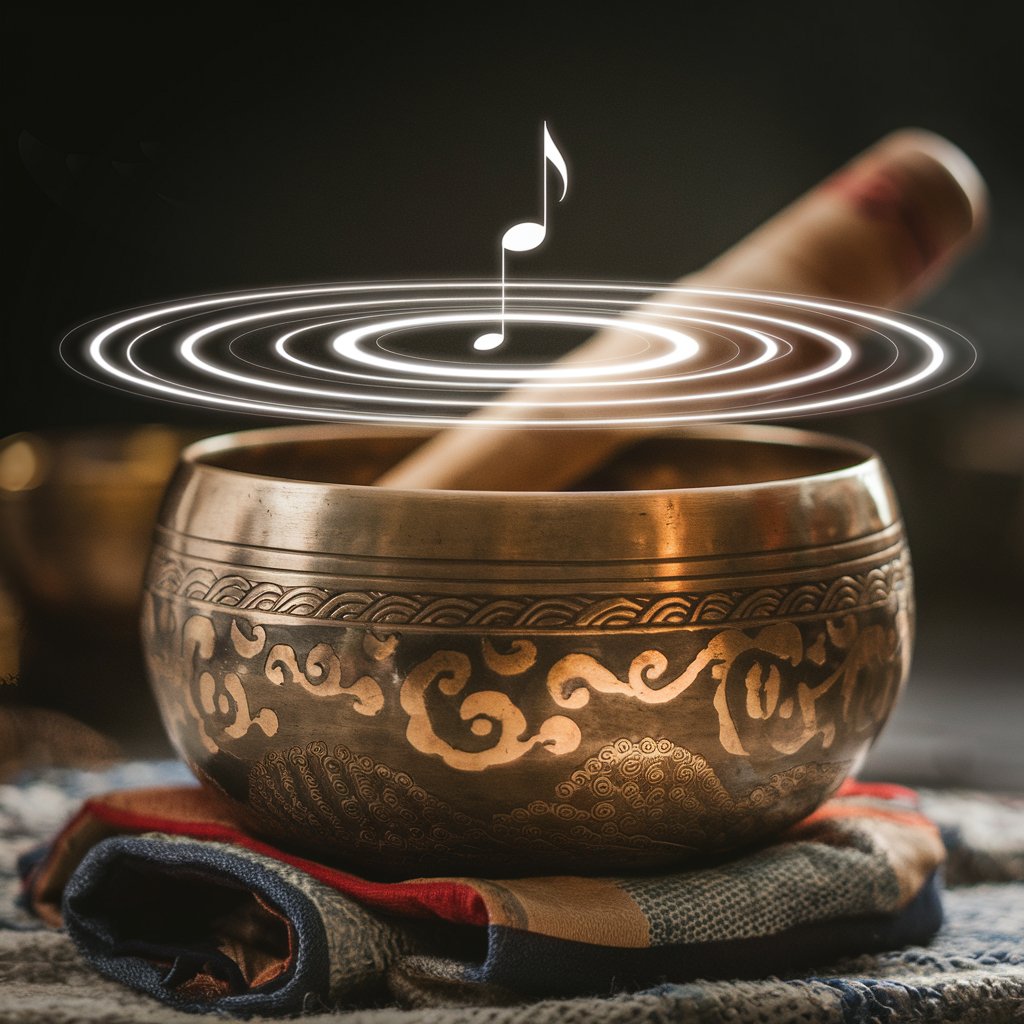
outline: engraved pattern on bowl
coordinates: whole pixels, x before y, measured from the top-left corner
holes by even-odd
[[[538,495],[382,491],[363,485],[417,439],[354,430],[289,428],[203,442],[189,451],[166,500],[147,576],[143,631],[151,678],[170,736],[199,776],[240,802],[255,830],[295,848],[379,874],[602,872],[684,863],[762,840],[815,809],[857,765],[886,719],[907,674],[912,625],[910,567],[895,502],[879,460],[854,444],[780,428],[727,427],[685,432],[625,455],[631,489]],[[637,490],[646,457],[653,480],[680,466],[702,480],[701,487]],[[311,448],[328,453],[357,483],[316,483]],[[284,453],[292,479],[268,475],[276,455]],[[615,486],[614,465],[597,484]],[[711,487],[715,471],[731,478]]]

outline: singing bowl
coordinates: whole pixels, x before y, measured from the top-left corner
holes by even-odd
[[[212,438],[187,448],[165,499],[148,568],[142,627],[149,672],[170,738],[199,777],[235,800],[254,831],[288,847],[377,875],[603,873],[685,864],[764,840],[811,812],[856,768],[890,712],[907,673],[912,631],[910,568],[897,504],[881,461],[864,446],[818,434],[759,425],[686,429],[635,445],[577,490],[558,493],[385,490],[371,481],[428,435],[354,427],[273,429]]]

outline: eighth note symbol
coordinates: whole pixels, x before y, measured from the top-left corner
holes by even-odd
[[[547,225],[547,163],[551,164],[559,174],[562,182],[562,191],[557,201],[562,201],[567,193],[568,183],[568,173],[565,159],[552,139],[545,121],[543,127],[543,152],[542,171],[543,197],[541,222],[521,222],[509,228],[503,235],[501,245],[501,293],[500,332],[485,333],[475,340],[474,348],[479,351],[489,351],[495,349],[503,343],[505,336],[506,285],[506,253],[531,251],[539,247],[546,237]]]

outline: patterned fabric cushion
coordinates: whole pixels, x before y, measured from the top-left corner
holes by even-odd
[[[507,1004],[523,1000],[631,991],[656,983],[767,977],[858,954],[928,942],[942,923],[936,872],[945,855],[936,826],[918,810],[916,795],[901,787],[849,784],[834,799],[772,844],[729,861],[670,874],[614,878],[418,879],[379,883],[278,850],[247,834],[228,804],[208,790],[181,786],[121,791],[88,800],[43,855],[25,860],[27,902],[53,925],[62,920],[82,953],[106,975],[182,1008],[268,1015],[299,1012],[304,1008],[396,1000],[409,1004]]]

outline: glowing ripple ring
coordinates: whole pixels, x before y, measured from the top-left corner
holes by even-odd
[[[671,377],[663,376],[658,378],[666,382],[700,379],[738,372],[764,363],[778,352],[779,344],[762,332],[742,326],[728,325],[738,332],[745,334],[763,346],[762,354],[744,364]],[[282,358],[301,366],[323,373],[354,377],[352,371],[312,363],[298,358],[288,351],[287,343],[294,337],[313,328],[305,327],[288,332],[277,340],[274,348]],[[531,387],[566,388],[585,388],[594,386],[592,380],[579,380],[563,371],[536,377],[531,380]],[[481,379],[480,371],[465,373],[466,379],[451,378],[445,381],[446,387],[455,388],[464,387],[479,388]],[[360,379],[382,382],[415,384],[421,382],[422,378],[358,374]],[[601,382],[603,387],[634,387],[637,382],[633,377],[621,378],[624,365],[620,362],[614,366],[621,379],[607,379]],[[601,322],[621,330],[639,326],[646,330],[650,325],[635,325],[624,316]],[[507,379],[516,381],[520,375],[510,369],[507,376],[495,374],[489,379],[496,380]],[[689,318],[689,322],[712,326],[725,327],[726,323]],[[386,321],[375,326],[383,332],[395,327],[395,321]],[[506,319],[512,322],[531,322],[517,314],[509,314]],[[392,369],[403,364],[390,360],[385,368]],[[479,322],[493,322],[493,316],[479,317]],[[535,322],[550,322],[547,317],[530,318]],[[585,366],[579,376],[597,376],[594,372],[587,374]],[[363,333],[355,339],[356,345],[367,334]],[[341,339],[334,339],[333,345]]]
[[[966,339],[924,321],[869,308],[798,296],[675,286],[535,281],[510,283],[506,319],[513,352],[516,326],[618,331],[641,348],[604,361],[512,365],[472,351],[465,329],[497,322],[495,283],[454,281],[377,283],[269,289],[204,297],[150,307],[81,326],[63,340],[60,352],[73,369],[117,387],[178,402],[286,418],[440,425],[480,422],[466,417],[466,412],[492,405],[485,423],[522,425],[525,419],[538,426],[664,426],[686,422],[776,418],[856,408],[940,386],[967,371],[976,355]],[[418,332],[449,331],[443,353],[397,354],[382,343],[426,346]],[[726,377],[731,386],[711,390],[708,379]],[[661,292],[659,300],[633,305],[652,292]],[[257,371],[235,369],[240,358]],[[453,361],[454,344],[468,355]],[[320,385],[342,378],[340,387]]]

